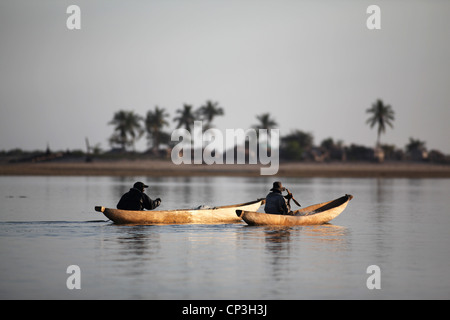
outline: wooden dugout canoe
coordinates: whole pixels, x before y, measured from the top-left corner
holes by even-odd
[[[284,226],[305,225],[318,225],[326,223],[337,217],[346,207],[348,203],[353,197],[352,195],[346,195],[334,200],[313,205],[294,211],[294,215],[287,215],[271,214],[247,211],[240,209],[236,210],[236,215],[243,219],[248,225],[280,225]]]
[[[175,224],[206,224],[233,223],[240,222],[243,220],[235,215],[236,210],[243,210],[254,211],[258,210],[261,205],[265,203],[265,199],[260,199],[240,204],[201,209],[189,209],[138,211],[113,209],[100,206],[96,206],[95,210],[102,213],[116,224]]]

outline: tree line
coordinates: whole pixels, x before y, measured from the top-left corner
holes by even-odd
[[[426,142],[411,137],[403,150],[393,145],[381,144],[381,137],[386,131],[388,127],[392,129],[395,118],[395,113],[391,105],[385,104],[381,99],[377,99],[365,112],[370,116],[365,122],[372,128],[376,128],[376,144],[374,148],[353,144],[345,146],[342,140],[335,141],[332,137],[325,139],[318,145],[314,145],[314,138],[312,134],[298,129],[293,130],[285,136],[281,136],[280,143],[280,158],[293,161],[306,160],[318,161],[373,160],[377,161],[392,160],[431,160],[435,162],[449,162],[449,157],[436,150],[426,151]],[[169,125],[170,116],[166,109],[155,106],[153,110],[148,110],[144,118],[132,111],[119,110],[114,114],[113,118],[108,124],[114,126],[114,131],[109,140],[111,147],[121,151],[133,150],[136,141],[146,134],[149,150],[154,154],[159,154],[161,144],[171,147],[176,143],[171,141],[171,134],[165,130]],[[175,117],[171,120],[176,123],[176,128],[183,128],[189,131],[193,128],[194,121],[199,120],[203,121],[204,130],[212,128],[214,119],[225,114],[224,109],[216,102],[209,100],[196,109],[191,104],[185,104],[175,111]],[[257,121],[251,128],[258,129],[274,129],[278,127],[276,120],[268,113],[263,113],[255,116]]]
[[[395,113],[391,105],[384,103],[381,99],[377,99],[365,112],[369,115],[365,123],[376,130],[376,143],[374,148],[356,144],[344,145],[343,140],[336,140],[331,137],[325,139],[316,145],[312,134],[298,129],[291,130],[288,134],[280,137],[279,155],[281,160],[290,161],[382,161],[386,160],[399,161],[408,160],[441,163],[450,163],[450,155],[446,155],[438,150],[427,150],[426,142],[416,138],[410,137],[408,143],[402,148],[381,142],[381,138],[388,128],[394,129]],[[195,120],[203,121],[203,131],[213,127],[215,118],[226,115],[224,109],[218,102],[208,100],[197,108],[189,104],[185,104],[176,110],[173,119],[166,109],[156,106],[152,109],[148,110],[144,117],[132,111],[122,110],[116,111],[108,124],[113,126],[113,132],[109,139],[111,150],[103,152],[98,144],[91,147],[86,137],[86,144],[87,152],[80,150],[57,152],[59,158],[85,157],[90,160],[93,156],[102,157],[109,157],[114,153],[120,156],[133,157],[140,156],[135,151],[135,143],[145,135],[147,141],[148,149],[145,153],[160,157],[170,155],[170,150],[177,142],[171,141],[171,133],[167,130],[171,123],[175,123],[176,128],[183,128],[191,132]],[[38,159],[53,159],[55,155],[47,145],[47,150],[43,152],[36,151],[28,152],[17,149],[6,151],[0,151],[0,158],[27,161]],[[255,116],[255,124],[250,127],[256,129],[276,129],[279,125],[270,113],[263,113]],[[166,148],[160,148],[163,144]]]

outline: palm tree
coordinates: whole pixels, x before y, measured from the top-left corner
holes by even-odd
[[[258,115],[255,117],[259,120],[259,124],[253,126],[253,128],[257,130],[261,129],[265,129],[268,130],[267,137],[270,137],[270,132],[269,130],[277,126],[278,125],[276,121],[273,118],[272,120],[269,113],[263,113],[265,114]],[[258,137],[259,136],[259,132],[257,132]]]
[[[260,136],[260,129],[265,129],[267,130],[267,134],[265,138],[267,142],[267,147],[270,151],[272,147],[270,143],[271,139],[271,132],[270,130],[278,125],[276,121],[273,118],[272,120],[269,113],[263,113],[265,114],[258,115],[255,117],[259,120],[259,124],[254,125],[253,128],[257,130],[256,133],[257,140],[258,142],[258,148],[260,147],[259,145],[262,141]],[[263,139],[264,141],[264,137],[263,135]]]
[[[176,117],[173,120],[178,121],[177,128],[179,128],[183,127],[190,132],[195,120],[195,116],[193,113],[192,109],[192,105],[183,104],[183,109],[179,109],[175,112],[180,115]]]
[[[216,116],[220,116],[225,114],[224,113],[223,108],[218,106],[218,102],[213,102],[209,100],[208,100],[205,105],[201,106],[197,111],[197,113],[199,116],[201,120],[205,120],[206,121],[206,125],[204,126],[204,130],[206,130],[212,127],[211,123]]]
[[[406,150],[412,160],[420,160],[420,161],[425,159],[429,156],[426,150],[426,142],[421,140],[410,137],[409,142],[406,146]]]
[[[421,140],[410,137],[409,139],[409,143],[406,145],[406,149],[408,152],[412,152],[416,150],[425,150],[426,148],[426,142]]]
[[[371,113],[373,115],[365,122],[370,125],[371,129],[376,123],[378,126],[377,143],[377,147],[381,146],[380,145],[380,135],[386,131],[386,125],[389,125],[392,129],[393,127],[392,121],[394,120],[394,111],[390,105],[385,105],[381,99],[378,99],[372,106],[372,107],[366,110],[367,113]]]
[[[163,127],[170,124],[165,120],[169,115],[164,108],[160,108],[156,105],[154,110],[149,110],[144,121],[145,123],[145,127],[147,132],[147,136],[152,145],[154,151],[157,152],[162,141],[162,138],[167,134],[162,131]]]
[[[271,119],[269,113],[266,113],[256,116],[260,123],[256,125],[253,126],[253,128],[258,129],[266,129],[268,130],[278,125],[275,120]]]
[[[125,150],[127,146],[132,146],[134,150],[134,144],[136,140],[142,136],[143,132],[140,122],[143,118],[132,111],[128,111],[120,110],[114,114],[113,118],[108,124],[116,126],[114,127],[115,133],[111,136],[110,140],[110,144],[112,145],[116,144],[120,145],[122,150]]]

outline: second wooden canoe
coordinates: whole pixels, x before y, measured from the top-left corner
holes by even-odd
[[[301,209],[293,212],[294,215],[287,215],[271,214],[241,210],[240,209],[236,210],[236,215],[243,219],[248,225],[279,225],[283,226],[306,225],[318,225],[326,223],[337,217],[341,213],[342,213],[353,196],[348,194],[344,196],[334,200],[313,205]]]
[[[140,224],[144,225],[163,224],[208,224],[231,223],[242,222],[242,219],[236,216],[236,210],[256,211],[265,203],[265,199],[260,199],[253,201],[239,204],[216,207],[212,208],[194,209],[160,210],[143,211],[123,210],[102,207],[96,205],[95,210],[104,214],[110,220],[117,224]]]

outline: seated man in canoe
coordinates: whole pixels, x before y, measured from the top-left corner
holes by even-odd
[[[269,190],[271,191],[266,197],[265,209],[264,209],[266,213],[271,214],[275,214],[292,215],[292,213],[289,201],[287,203],[286,200],[292,199],[292,193],[288,192],[288,195],[284,196],[283,197],[282,192],[286,190],[286,188],[282,186],[281,182],[277,181],[273,183],[273,188]]]
[[[122,196],[120,200],[117,205],[117,209],[126,210],[142,210],[146,209],[150,210],[154,209],[160,205],[162,199],[158,198],[155,200],[150,199],[148,195],[144,193],[145,189],[149,187],[141,182],[136,182],[130,190]]]

